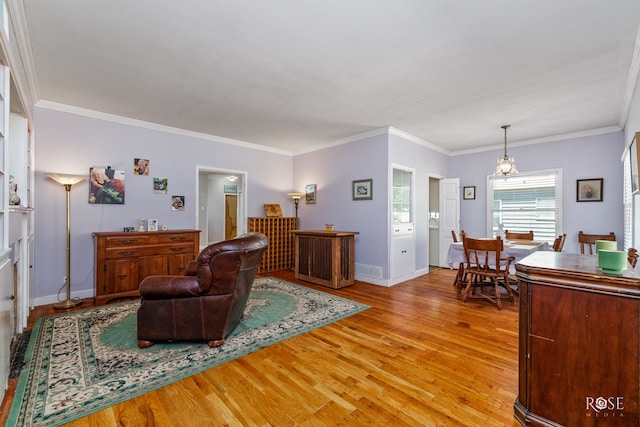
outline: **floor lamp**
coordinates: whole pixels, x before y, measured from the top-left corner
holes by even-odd
[[[286,194],[294,200],[295,210],[295,229],[298,229],[298,208],[300,199],[305,196],[305,193],[293,192],[289,193]],[[290,269],[296,271],[295,266],[295,260],[290,264],[294,265]]]
[[[298,208],[300,199],[305,196],[305,193],[301,193],[294,192],[286,194],[294,200],[295,209],[296,227],[297,229],[298,225]]]
[[[79,300],[71,300],[70,283],[70,255],[71,257],[70,248],[70,197],[71,187],[85,179],[87,177],[83,175],[73,175],[63,174],[47,173],[47,177],[62,185],[66,191],[66,274],[65,278],[66,300],[54,305],[54,309],[66,309],[74,307],[83,303]]]

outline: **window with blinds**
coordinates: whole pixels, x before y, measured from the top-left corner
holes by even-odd
[[[508,178],[491,175],[487,178],[487,195],[489,208],[487,230],[489,236],[495,237],[501,225],[503,230],[508,230],[512,232],[526,232],[533,230],[535,240],[551,242],[561,233],[562,225],[562,194],[561,169],[525,172]]]
[[[623,196],[624,234],[623,238],[624,250],[628,250],[633,244],[632,239],[633,203],[631,171],[631,160],[629,152],[627,150],[623,163]]]

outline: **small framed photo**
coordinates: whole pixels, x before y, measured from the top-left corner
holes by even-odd
[[[362,180],[356,180],[352,181],[352,200],[372,200],[372,179],[366,179]]]
[[[315,184],[305,185],[305,203],[308,204],[316,204],[317,196],[317,185]]]
[[[147,222],[147,231],[158,231],[158,220],[156,219],[148,219]]]
[[[603,202],[603,178],[594,178],[592,179],[581,179],[577,180],[577,185],[576,202]]]
[[[467,186],[463,187],[463,199],[466,200],[474,200],[476,197],[476,187],[474,186]]]

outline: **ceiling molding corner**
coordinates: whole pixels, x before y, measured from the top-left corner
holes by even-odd
[[[619,121],[619,125],[623,130],[625,128],[634,95],[636,91],[638,82],[640,78],[640,24],[636,36],[635,45],[628,76],[627,84],[621,109]]]

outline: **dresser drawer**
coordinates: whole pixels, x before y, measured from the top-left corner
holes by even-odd
[[[171,255],[185,253],[193,254],[194,250],[194,246],[190,243],[184,244],[176,243],[178,244],[169,244],[154,246],[139,246],[123,247],[109,248],[105,250],[105,259],[115,259],[133,257],[139,257],[157,255]]]
[[[193,242],[194,238],[193,234],[163,234],[158,236],[158,243],[161,244],[169,243],[184,242]]]
[[[120,236],[104,237],[104,243],[105,247],[109,248],[116,247],[125,247],[147,245],[150,243],[150,236],[146,235],[133,235],[129,236]]]

